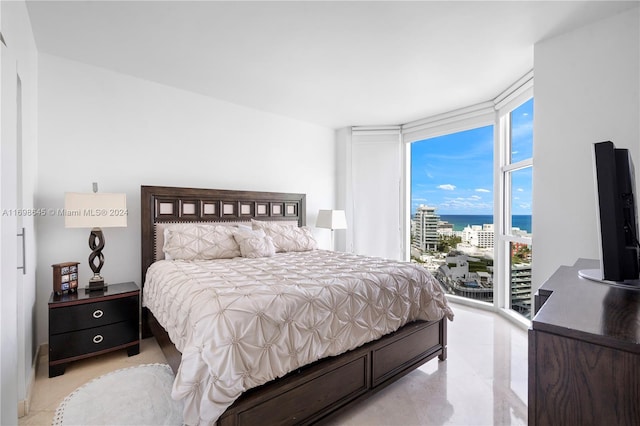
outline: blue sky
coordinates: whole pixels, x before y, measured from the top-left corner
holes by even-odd
[[[493,125],[424,140],[411,144],[411,211],[421,204],[437,207],[437,214],[493,214]],[[512,112],[512,161],[515,162],[532,157],[533,135],[533,98]],[[531,214],[531,184],[532,180],[531,167],[513,173],[512,214]]]

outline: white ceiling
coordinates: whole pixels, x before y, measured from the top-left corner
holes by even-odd
[[[508,86],[533,68],[533,45],[539,41],[636,6],[638,2],[590,1],[502,1],[326,2],[292,1],[286,2],[152,1],[126,2],[104,1],[27,1],[38,51],[93,65],[245,106],[334,128],[355,125],[400,124],[492,99]]]

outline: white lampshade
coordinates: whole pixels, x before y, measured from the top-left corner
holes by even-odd
[[[336,229],[347,229],[346,217],[344,210],[319,210],[316,225],[317,228],[323,228],[335,230]]]
[[[126,194],[120,193],[65,193],[65,227],[70,228],[93,228],[116,227],[127,227]]]

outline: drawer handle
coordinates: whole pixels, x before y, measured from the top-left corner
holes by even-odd
[[[97,335],[93,337],[93,341],[96,345],[97,344],[101,343],[104,339],[102,335]]]
[[[102,310],[97,310],[92,313],[93,317],[97,319],[102,317],[104,313]]]

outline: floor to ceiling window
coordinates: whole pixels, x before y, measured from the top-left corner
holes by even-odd
[[[494,233],[493,204],[494,125],[489,125],[418,141],[411,144],[411,194],[412,230],[411,258],[415,262],[421,263],[435,275],[448,294],[485,302],[493,303],[493,247]]]
[[[532,226],[533,120],[533,78],[525,78],[497,100],[439,117],[410,124],[403,129],[404,141],[408,146],[410,169],[408,186],[411,222],[410,251],[412,261],[423,265],[433,273],[449,295],[517,313],[523,318],[531,319],[531,262],[533,233]]]
[[[504,153],[500,167],[500,185],[504,198],[502,212],[503,226],[498,226],[499,255],[505,260],[502,272],[505,280],[508,284],[505,288],[505,307],[514,310],[530,320],[531,316],[531,273],[532,243],[531,215],[532,203],[533,143],[533,97],[516,106],[510,105],[500,111],[501,145]]]

